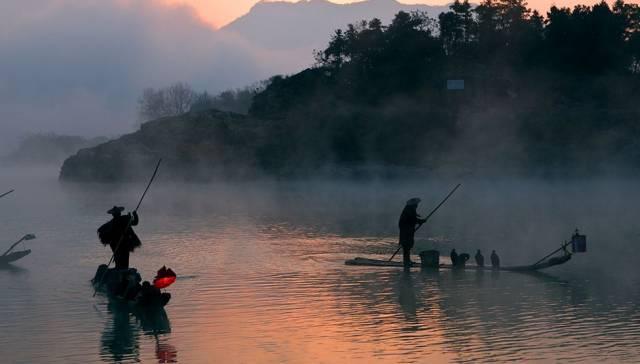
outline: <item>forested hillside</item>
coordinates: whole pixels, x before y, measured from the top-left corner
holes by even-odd
[[[437,21],[416,13],[399,13],[388,27],[375,19],[336,31],[327,48],[317,54],[317,67],[286,78],[275,78],[267,89],[255,98],[251,111],[255,117],[279,119],[296,144],[287,148],[298,149],[312,160],[329,156],[337,163],[380,163],[426,165],[434,167],[512,169],[535,173],[535,169],[569,168],[592,172],[620,165],[637,167],[640,160],[639,135],[640,109],[637,101],[640,95],[640,11],[638,6],[617,1],[612,7],[603,2],[592,7],[551,8],[545,17],[529,9],[519,0],[482,1],[474,10],[468,2],[456,2]],[[464,90],[447,90],[447,80],[464,80]]]
[[[239,150],[223,138],[199,139],[198,145],[180,137],[175,141],[197,161],[198,170],[219,169],[221,162],[210,150],[226,150],[225,172],[234,170],[233,160],[242,160],[237,169],[255,171],[250,175],[295,176],[335,171],[389,175],[397,171],[415,170],[424,173],[581,176],[608,173],[633,173],[640,165],[640,7],[619,1],[569,9],[552,7],[544,16],[527,8],[524,0],[486,0],[474,8],[467,2],[455,2],[435,20],[419,12],[399,12],[389,25],[374,19],[336,30],[325,49],[316,52],[316,65],[290,77],[275,76],[255,95],[249,112],[251,123],[241,127],[232,124],[237,115],[224,122],[243,142]],[[81,175],[82,166],[110,152],[105,146],[67,160],[61,174],[70,180]],[[145,139],[145,150],[179,160],[165,139]],[[218,122],[201,112],[184,115],[185,129]],[[174,127],[179,118],[155,123],[153,128],[162,129],[164,122]],[[179,163],[181,174],[188,170],[189,158]],[[242,157],[232,155],[242,149]],[[73,165],[73,172],[64,168]]]

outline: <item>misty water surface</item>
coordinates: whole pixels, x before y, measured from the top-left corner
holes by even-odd
[[[168,319],[164,326],[139,321],[100,295],[93,297],[89,281],[98,265],[109,260],[110,252],[99,244],[94,230],[110,217],[105,212],[115,204],[133,208],[144,186],[65,185],[57,182],[54,171],[18,171],[2,174],[0,189],[16,188],[16,192],[0,201],[3,246],[32,231],[39,239],[27,243],[34,253],[0,272],[0,358],[7,363],[166,362],[203,363],[472,362],[487,361],[636,362],[640,352],[639,270],[637,262],[639,199],[636,180],[607,180],[550,182],[517,180],[376,182],[317,181],[172,185],[160,176],[140,210],[141,225],[136,229],[144,245],[132,255],[132,264],[149,280],[163,264],[176,270],[180,279],[168,290],[174,295],[166,310]],[[418,234],[419,249],[436,246],[446,255],[452,246],[463,252],[499,250],[504,265],[532,263],[570,237],[577,226],[588,236],[589,254],[577,255],[567,264],[536,275],[499,272],[403,272],[397,269],[344,266],[344,260],[356,256],[387,258],[395,249],[397,218],[407,197],[422,196],[420,211],[426,214],[459,181],[464,186]]]

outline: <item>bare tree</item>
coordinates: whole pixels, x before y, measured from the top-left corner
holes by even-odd
[[[145,121],[150,120],[158,118],[165,116],[166,111],[164,109],[164,94],[162,90],[157,90],[157,91],[152,88],[146,88],[141,96],[138,101],[139,106],[138,107],[139,121]]]
[[[191,86],[185,83],[178,82],[168,87],[165,91],[165,102],[169,111],[173,115],[178,115],[183,114],[189,111],[195,97],[195,93],[191,87]]]
[[[139,122],[143,122],[164,117],[181,115],[191,111],[199,111],[211,109],[247,114],[255,95],[265,89],[269,85],[270,80],[259,82],[247,87],[239,89],[225,91],[213,97],[205,91],[201,93],[195,92],[189,84],[180,82],[175,83],[170,86],[158,89],[148,88],[144,90],[142,95],[138,101],[138,112]]]
[[[179,82],[167,87],[156,90],[152,88],[145,89],[141,97],[138,101],[139,106],[138,111],[140,121],[146,121],[159,118],[180,115],[189,112],[192,105],[195,99],[196,95],[191,86],[185,83]]]

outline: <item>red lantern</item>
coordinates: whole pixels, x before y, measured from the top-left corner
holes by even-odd
[[[176,277],[164,277],[162,278],[156,278],[153,283],[156,288],[162,289],[167,287],[174,283],[176,279]]]
[[[168,270],[164,265],[158,272],[153,282],[154,286],[159,289],[165,288],[169,286],[175,282],[177,277],[176,273],[169,268]]]

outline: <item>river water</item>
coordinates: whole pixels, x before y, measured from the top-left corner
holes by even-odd
[[[404,271],[400,269],[344,266],[344,259],[360,256],[383,259],[395,251],[396,221],[406,199],[420,195],[424,215],[459,181],[350,181],[313,181],[172,185],[161,176],[140,208],[140,224],[136,229],[144,244],[130,259],[147,280],[164,264],[178,272],[178,281],[167,290],[173,295],[164,317],[148,319],[131,313],[99,294],[95,298],[89,282],[97,266],[110,258],[110,252],[98,243],[95,230],[110,217],[105,212],[115,204],[133,208],[144,186],[67,185],[57,182],[54,170],[17,170],[2,174],[0,189],[17,188],[15,193],[0,200],[3,244],[7,246],[26,233],[35,233],[39,239],[25,243],[34,252],[9,267],[0,268],[0,362],[9,363],[179,362],[184,363],[333,363],[544,362],[637,362],[640,357],[640,278],[636,253],[640,237],[637,180],[606,180],[559,182],[508,180],[469,180],[417,235],[417,250],[436,247],[446,256],[452,246],[463,252],[499,250],[503,265],[530,264],[567,240],[578,226],[588,237],[589,253],[576,255],[566,264],[535,275],[503,272]]]

